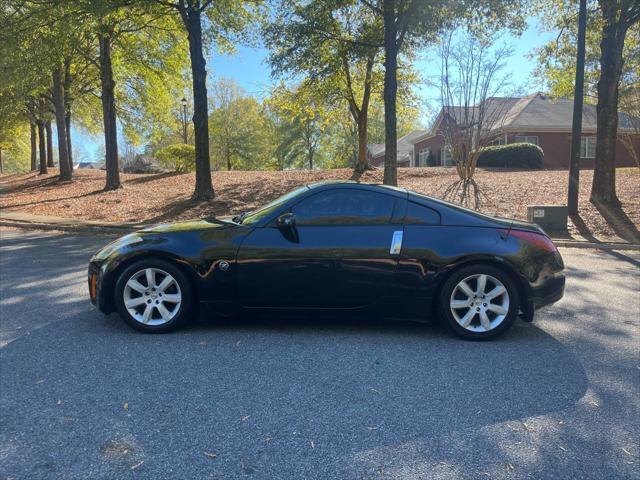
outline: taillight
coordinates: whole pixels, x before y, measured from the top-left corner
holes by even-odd
[[[512,229],[509,233],[509,235],[525,241],[539,247],[554,253],[558,252],[557,248],[550,239],[550,238],[543,234],[534,232],[519,230]],[[506,234],[507,230],[502,231]]]

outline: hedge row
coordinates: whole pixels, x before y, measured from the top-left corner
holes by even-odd
[[[529,143],[514,143],[512,144],[502,145],[487,147],[483,148],[477,162],[477,166],[482,167],[496,167],[519,168],[538,169],[542,168],[544,155],[543,151],[539,146]]]

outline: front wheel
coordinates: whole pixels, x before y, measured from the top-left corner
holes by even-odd
[[[515,322],[519,309],[518,290],[512,277],[499,269],[489,265],[474,265],[460,269],[449,277],[442,288],[439,300],[441,317],[445,322],[455,333],[464,338],[474,340],[481,340],[493,338],[503,333]]]
[[[193,295],[191,286],[187,277],[181,270],[169,262],[163,260],[145,259],[134,263],[125,269],[117,280],[115,291],[115,301],[117,309],[120,315],[128,325],[137,330],[148,333],[161,333],[173,330],[185,323],[192,315]]]

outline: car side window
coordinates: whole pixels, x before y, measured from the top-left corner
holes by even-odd
[[[408,205],[406,217],[406,224],[427,224],[431,225],[440,223],[440,214],[436,211],[430,208],[410,201]]]
[[[395,200],[393,196],[369,191],[352,189],[335,189],[321,192],[305,199],[293,207],[292,211],[295,216],[296,225],[342,225],[365,224],[385,224],[390,222]]]

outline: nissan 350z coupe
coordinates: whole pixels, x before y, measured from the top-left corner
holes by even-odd
[[[552,242],[537,225],[491,217],[404,189],[355,183],[326,183],[303,186],[254,211],[229,218],[210,218],[184,223],[157,225],[122,237],[102,248],[90,261],[88,276],[91,301],[105,314],[116,310],[128,325],[143,332],[168,332],[191,320],[201,308],[226,316],[247,312],[346,314],[357,314],[398,319],[440,319],[455,333],[467,339],[488,339],[505,332],[519,316],[531,322],[536,309],[561,299],[565,283],[562,258]]]

